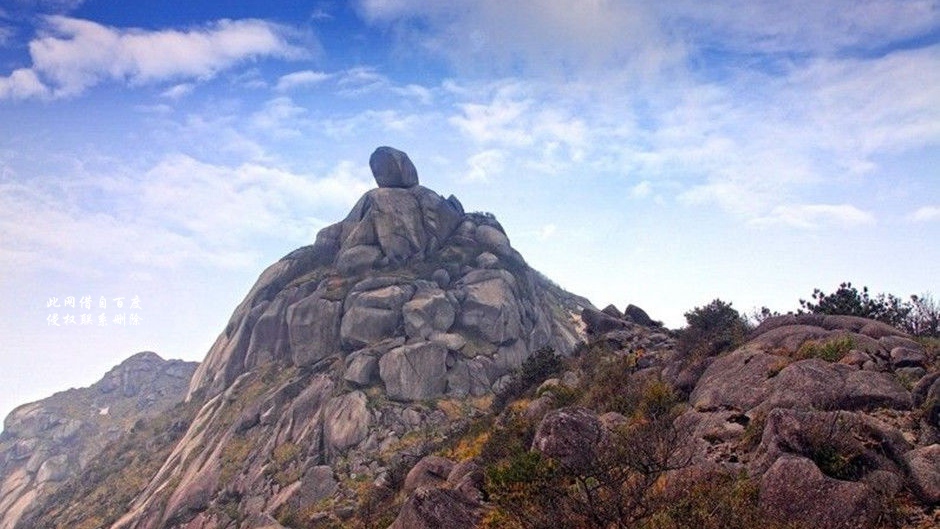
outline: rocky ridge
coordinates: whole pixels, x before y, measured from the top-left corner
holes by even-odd
[[[546,381],[522,408],[509,406],[496,423],[523,432],[527,423],[534,431],[529,450],[554,463],[543,470],[556,476],[522,503],[535,501],[535,494],[555,497],[544,519],[590,527],[603,526],[604,503],[591,504],[592,516],[577,518],[581,498],[568,488],[553,492],[551,485],[592,476],[598,498],[627,494],[615,522],[645,524],[650,511],[679,516],[669,509],[729,482],[737,485],[706,501],[708,511],[719,512],[718,501],[741,501],[742,490],[754,490],[752,498],[732,510],[725,522],[739,526],[851,528],[866,527],[935,527],[940,521],[940,412],[940,360],[939,353],[886,324],[852,316],[790,315],[768,319],[755,329],[743,346],[707,359],[684,358],[670,341],[607,309],[583,314],[594,336],[587,349],[603,352],[591,361],[609,364],[611,370],[596,372],[583,364],[560,379]],[[616,483],[647,483],[634,491],[605,486],[604,476],[617,475]],[[646,511],[630,504],[630,497],[641,498]],[[487,492],[497,498],[506,493],[497,486]],[[543,474],[526,466],[530,481]],[[497,470],[519,459],[492,463]],[[537,514],[529,523],[541,527]],[[512,502],[504,502],[499,508],[513,508]],[[563,506],[552,518],[553,505]],[[617,401],[620,395],[633,395],[625,401]],[[598,394],[614,398],[591,399]]]
[[[77,476],[102,449],[125,433],[140,419],[156,416],[183,400],[196,363],[177,360],[165,360],[151,352],[141,352],[129,358],[109,371],[101,380],[86,388],[68,390],[39,401],[18,407],[6,417],[0,440],[0,528],[12,529],[25,513],[54,492],[69,478]]]
[[[528,266],[492,214],[466,213],[456,197],[445,198],[418,184],[417,173],[406,153],[382,146],[369,161],[379,187],[364,194],[344,220],[321,230],[313,245],[296,250],[265,270],[242,302],[192,378],[187,399],[202,404],[166,461],[112,528],[195,528],[304,526],[314,520],[342,521],[357,509],[363,485],[394,482],[427,447],[460,429],[470,418],[485,413],[492,396],[533,352],[546,347],[568,355],[581,338],[579,313],[591,303],[558,288]]]

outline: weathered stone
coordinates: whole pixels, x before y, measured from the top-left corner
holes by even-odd
[[[419,460],[406,476],[402,489],[405,493],[409,494],[419,487],[437,487],[442,485],[447,482],[448,477],[455,465],[454,462],[444,457],[429,455]]]
[[[370,345],[395,335],[402,323],[402,316],[401,307],[413,293],[413,288],[399,285],[392,285],[386,287],[364,292],[355,292],[350,295],[345,304],[346,308],[340,328],[340,333],[343,345],[349,349],[353,350]]]
[[[450,351],[461,351],[467,343],[466,339],[461,335],[457,333],[432,333],[427,340],[434,342],[439,343]]]
[[[897,369],[907,367],[924,367],[927,362],[927,355],[921,350],[913,349],[906,347],[895,347],[890,352],[890,359],[892,368]]]
[[[419,400],[437,397],[443,394],[446,387],[446,349],[439,344],[425,342],[412,345],[408,345],[394,349],[383,355],[379,362],[380,376],[384,383],[388,397],[395,400]]]
[[[466,297],[461,306],[459,321],[466,328],[476,332],[490,343],[499,344],[521,336],[522,332],[522,324],[519,310],[513,290],[509,283],[501,277],[466,285]]]
[[[912,399],[910,393],[893,377],[885,373],[862,370],[848,373],[845,378],[845,392],[837,406],[842,409],[860,409],[871,410],[883,407],[900,410],[907,410],[912,408]]]
[[[792,363],[781,370],[779,374],[768,384],[771,389],[767,397],[760,405],[765,408],[771,409],[776,407],[810,409],[832,409],[836,407],[836,403],[841,401],[846,393],[844,378],[826,362],[818,359],[810,359]]]
[[[456,463],[447,477],[447,485],[454,490],[459,492],[472,501],[482,501],[482,491],[485,485],[485,479],[483,468],[474,459],[470,459]]]
[[[940,444],[933,444],[928,446],[915,449],[905,454],[904,458],[913,488],[920,498],[929,505],[940,505]]]
[[[779,458],[761,478],[759,497],[760,504],[773,518],[824,529],[852,529],[871,526],[879,511],[879,504],[872,490],[864,484],[833,479],[823,475],[813,462],[803,457],[786,455]]]
[[[456,316],[456,310],[442,290],[420,291],[414,298],[403,305],[402,312],[406,333],[409,337],[428,338],[435,333],[446,333],[454,323]]]
[[[294,364],[298,366],[311,365],[326,357],[339,353],[339,331],[342,303],[323,299],[320,293],[315,293],[310,296],[288,307],[287,312],[288,333],[291,347],[291,357]]]
[[[604,435],[603,425],[595,413],[584,408],[568,407],[549,412],[539,424],[532,442],[532,449],[559,461],[564,466],[573,469],[589,468],[596,458],[596,450]]]
[[[425,228],[423,212],[416,197],[406,190],[394,189],[377,189],[369,193],[371,200],[364,222],[371,222],[374,226],[379,245],[385,255],[391,262],[400,263],[417,254],[423,253],[429,240],[429,235]]]
[[[451,279],[450,274],[444,268],[439,268],[434,271],[431,276],[433,281],[438,284],[439,287],[443,289],[447,288],[449,286]]]
[[[370,415],[366,405],[367,401],[366,395],[360,391],[354,391],[329,400],[324,408],[324,439],[327,449],[334,454],[338,454],[362,441],[367,435],[370,422]]]
[[[510,245],[509,240],[503,232],[493,226],[485,225],[476,226],[473,236],[484,249],[498,256],[504,256],[510,254]]]
[[[760,404],[770,392],[766,381],[777,374],[789,361],[785,358],[742,349],[716,359],[707,368],[690,396],[690,402],[696,409],[703,411],[724,408],[746,411]]]
[[[63,481],[70,473],[67,454],[61,454],[47,459],[40,465],[35,478],[37,484],[40,484],[52,481],[57,482]]]
[[[339,272],[344,275],[357,275],[372,269],[377,261],[381,258],[382,252],[378,247],[370,245],[357,245],[346,249],[339,253],[336,260],[336,266]]]
[[[611,332],[627,328],[628,324],[624,319],[613,317],[605,313],[589,307],[585,307],[581,313],[581,317],[585,324],[588,332],[594,335],[602,335]]]
[[[643,309],[635,305],[631,304],[626,307],[624,314],[624,317],[631,320],[635,323],[647,327],[661,327],[661,323],[653,320]]]
[[[487,269],[497,268],[499,264],[499,258],[495,255],[489,252],[482,252],[476,259],[475,263],[478,268]]]
[[[344,380],[351,382],[360,386],[366,386],[371,384],[378,379],[378,358],[367,351],[356,351],[348,356],[346,360],[346,369],[344,373]]]
[[[483,511],[479,504],[466,498],[463,494],[457,491],[439,488],[419,488],[408,498],[395,521],[387,529],[471,529],[476,528],[482,517]]]
[[[370,157],[369,164],[378,187],[405,188],[416,186],[419,182],[416,169],[406,153],[391,147],[384,146],[376,149]]]
[[[490,389],[490,380],[486,367],[480,358],[472,359],[460,359],[456,361],[454,366],[448,370],[447,379],[447,394],[453,397],[463,398],[469,395],[476,396],[481,396],[487,393]]]
[[[857,412],[833,412],[801,411],[778,408],[767,415],[760,445],[755,452],[751,466],[758,472],[766,470],[782,455],[793,454],[810,457],[836,449],[855,470],[845,473],[856,473],[855,480],[873,470],[883,470],[900,474],[898,462],[911,447],[898,430],[879,421]]]

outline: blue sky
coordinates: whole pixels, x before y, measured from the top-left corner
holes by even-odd
[[[530,265],[599,306],[636,304],[674,328],[683,324],[683,312],[719,296],[744,312],[764,305],[786,312],[817,287],[832,290],[843,280],[904,296],[929,291],[940,295],[940,3],[934,0],[724,1],[464,1],[364,0],[349,2],[6,0],[0,7],[0,411],[58,390],[91,383],[114,364],[142,349],[166,356],[200,360],[262,269],[295,248],[312,242],[319,229],[342,218],[360,195],[374,185],[366,162],[374,147],[387,144],[409,152],[426,187],[459,197],[467,209],[494,212]],[[139,325],[114,324],[117,297],[140,299]],[[93,315],[96,325],[49,325],[51,314]],[[93,308],[48,307],[51,298],[91,297]],[[106,313],[110,325],[97,326],[99,313]]]

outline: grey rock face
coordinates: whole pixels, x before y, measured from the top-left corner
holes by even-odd
[[[906,454],[904,458],[915,490],[922,500],[933,505],[940,504],[940,444],[934,444],[913,450]]]
[[[333,453],[340,453],[362,441],[367,435],[371,417],[366,405],[366,395],[360,391],[355,391],[331,399],[324,408],[324,441],[327,448]]]
[[[369,164],[378,187],[406,188],[418,185],[418,177],[416,169],[406,153],[391,147],[384,146],[376,149],[370,157]]]
[[[319,292],[314,294],[290,306],[287,310],[288,331],[290,339],[291,351],[291,357],[294,364],[299,366],[310,365],[337,352],[339,348],[340,339],[340,319],[342,312],[342,302],[325,300]]]
[[[444,528],[453,529],[471,529],[477,526],[483,515],[483,511],[479,503],[468,500],[466,496],[455,490],[440,488],[421,488],[409,497],[395,521],[390,525],[388,529],[440,529]]]
[[[401,325],[402,319],[401,307],[413,295],[414,287],[397,285],[392,285],[386,287],[359,293],[353,293],[347,299],[340,331],[343,345],[352,351],[372,344],[395,335]]]
[[[537,428],[531,448],[557,460],[565,466],[574,469],[588,468],[595,459],[597,447],[604,438],[604,425],[594,412],[583,408],[574,407],[555,410],[546,414]]]
[[[421,487],[427,487],[440,486],[446,483],[451,472],[454,467],[454,462],[446,458],[432,455],[423,458],[409,471],[405,479],[402,490],[406,493],[410,493]]]
[[[441,345],[431,342],[426,342],[397,348],[383,355],[379,362],[380,377],[384,383],[388,397],[395,400],[419,400],[442,396],[446,386],[446,361],[447,351]]]
[[[413,431],[445,430],[453,421],[444,411],[421,401],[445,397],[484,396],[498,390],[497,381],[541,347],[550,346],[563,355],[570,354],[583,336],[572,316],[591,304],[556,287],[526,265],[493,215],[465,212],[456,197],[446,198],[419,185],[413,165],[402,152],[380,147],[370,163],[380,187],[364,194],[342,221],[321,230],[313,245],[296,250],[264,271],[213,346],[190,386],[190,397],[204,406],[147,489],[135,499],[114,529],[205,528],[230,526],[237,510],[239,520],[303,517],[303,523],[327,519],[343,522],[354,513],[355,481],[380,480],[391,471],[388,455],[411,441]],[[403,512],[406,527],[420,527],[442,513],[449,528],[465,514],[478,521],[481,472],[471,472],[428,493],[418,486]],[[306,512],[326,494],[337,504],[319,513]],[[322,492],[310,480],[323,478]],[[235,468],[231,462],[249,453]]]
[[[864,484],[833,479],[823,475],[813,462],[805,458],[789,455],[781,457],[763,476],[760,485],[760,503],[771,515],[783,520],[787,520],[827,529],[851,529],[871,526],[878,511],[878,502],[872,490]]]

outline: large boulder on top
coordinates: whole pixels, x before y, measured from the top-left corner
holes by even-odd
[[[415,186],[419,183],[416,169],[406,153],[391,147],[383,146],[376,149],[370,158],[369,163],[374,177],[379,187],[388,188],[406,188]]]

